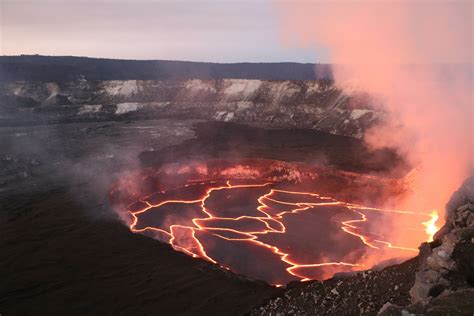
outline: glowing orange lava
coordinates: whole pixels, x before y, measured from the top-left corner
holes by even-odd
[[[436,211],[432,211],[430,214],[431,219],[427,221],[422,223],[425,227],[426,234],[428,235],[428,240],[426,241],[430,242],[433,241],[433,238],[435,234],[438,230],[438,228],[436,225],[436,223],[439,217],[437,212]]]
[[[168,242],[173,248],[192,256],[202,258],[230,270],[242,273],[241,269],[235,268],[232,264],[227,265],[221,261],[234,262],[238,256],[232,253],[232,247],[243,247],[242,249],[262,250],[262,254],[251,254],[251,258],[262,255],[262,262],[270,262],[272,256],[283,265],[287,277],[279,275],[268,279],[269,283],[278,284],[291,280],[305,280],[328,277],[337,272],[358,270],[368,268],[377,261],[370,258],[377,257],[379,261],[391,257],[416,255],[417,250],[414,245],[400,244],[393,240],[387,240],[388,235],[384,233],[388,228],[383,225],[385,217],[393,215],[395,219],[409,216],[418,225],[411,230],[421,235],[427,240],[431,240],[436,230],[437,213],[417,213],[409,211],[386,210],[342,202],[330,197],[319,195],[313,192],[290,191],[278,188],[276,184],[271,182],[256,184],[232,184],[228,181],[219,185],[216,181],[197,184],[205,186],[204,194],[194,199],[180,199],[170,198],[165,191],[144,198],[128,208],[132,218],[130,228],[132,232],[150,234],[155,238]],[[320,228],[322,237],[331,239],[335,249],[344,244],[353,245],[333,257],[345,260],[331,260],[331,254],[322,256],[328,260],[313,262],[310,255],[301,249],[308,249],[310,242],[318,243],[314,240],[304,241],[298,239],[298,226],[312,232]],[[322,222],[299,219],[300,215],[319,215],[328,217]],[[220,259],[216,258],[218,248],[230,253]],[[293,221],[292,232],[288,232],[288,221]],[[288,237],[290,241],[286,245],[286,239],[276,238],[279,236]],[[256,269],[257,267],[243,265],[244,269]],[[252,202],[252,196],[256,195],[255,210]],[[218,245],[220,240],[226,242],[225,247]],[[330,230],[333,224],[339,231]],[[304,244],[300,250],[297,243]],[[193,185],[185,185],[186,190]],[[236,216],[226,216],[229,212]],[[327,225],[328,231],[323,231]]]

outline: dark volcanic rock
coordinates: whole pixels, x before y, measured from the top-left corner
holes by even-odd
[[[321,282],[312,282],[302,283],[288,290],[281,296],[270,301],[267,305],[252,311],[252,315],[347,315],[375,315],[387,302],[398,305],[407,305],[410,301],[409,290],[413,283],[413,277],[418,265],[416,258],[399,265],[386,268],[380,271],[369,270],[345,277],[337,277]]]
[[[408,307],[402,308],[395,306],[387,306],[387,308],[378,315],[382,316],[394,316],[417,315],[430,315],[435,316],[456,315],[462,315],[471,316],[474,311],[474,289],[465,289],[456,292],[448,293],[433,299],[429,304],[417,304]]]

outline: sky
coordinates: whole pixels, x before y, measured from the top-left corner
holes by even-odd
[[[37,54],[48,55],[67,55],[131,59],[156,59],[225,62],[274,62],[283,61],[306,62],[328,62],[328,56],[326,50],[290,44],[281,34],[279,11],[271,0],[101,0],[97,1],[77,0],[0,0],[1,55]]]

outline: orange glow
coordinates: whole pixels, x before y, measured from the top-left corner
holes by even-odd
[[[438,230],[438,226],[437,228],[436,223],[439,217],[437,211],[432,211],[430,215],[431,217],[432,218],[428,221],[422,223],[425,228],[425,231],[428,236],[427,241],[432,243],[434,235]]]
[[[437,219],[437,213],[429,214],[395,210],[386,210],[338,201],[331,197],[321,196],[312,192],[289,191],[271,188],[275,183],[251,184],[244,184],[232,185],[228,180],[225,185],[216,185],[210,183],[203,196],[199,199],[187,200],[172,199],[153,204],[146,201],[147,197],[139,200],[147,206],[139,210],[133,209],[129,211],[132,218],[130,230],[136,233],[158,233],[175,249],[191,256],[205,259],[226,269],[232,270],[232,266],[224,266],[215,258],[210,255],[208,247],[198,238],[197,233],[206,233],[227,241],[248,243],[254,246],[271,251],[277,258],[288,266],[286,270],[289,275],[303,281],[312,279],[305,271],[309,269],[323,267],[334,273],[344,269],[355,270],[370,268],[369,264],[373,264],[377,261],[366,257],[358,262],[353,260],[346,261],[298,262],[292,259],[295,255],[287,250],[284,251],[267,241],[262,241],[262,237],[274,234],[287,234],[287,229],[283,220],[286,215],[304,212],[311,212],[313,207],[343,207],[353,213],[359,219],[340,221],[340,227],[341,231],[357,238],[365,245],[367,253],[378,252],[378,258],[384,258],[385,253],[396,250],[401,251],[403,256],[409,256],[415,254],[418,249],[398,244],[388,240],[384,240],[384,236],[376,233],[367,234],[359,225],[368,223],[371,214],[398,214],[412,216],[413,220],[426,227],[425,231],[428,239],[432,238],[436,228],[435,223]],[[263,194],[258,197],[257,215],[247,215],[232,217],[215,216],[216,210],[210,210],[207,204],[212,195],[224,190],[245,189],[249,188],[262,189],[268,189],[267,193]],[[141,217],[151,209],[158,210],[163,207],[173,205],[188,205],[199,209],[199,216],[191,218],[188,225],[175,224],[172,219],[167,223],[160,224],[160,227],[148,226],[141,228],[137,228]],[[249,223],[253,224],[244,228],[228,228],[234,225]],[[420,217],[432,217],[427,222],[419,222]],[[332,275],[325,273],[326,278]]]

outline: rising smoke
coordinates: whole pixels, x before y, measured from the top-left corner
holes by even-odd
[[[473,1],[320,1],[277,2],[281,20],[283,38],[286,43],[315,47],[315,52],[328,49],[336,83],[346,89],[367,91],[379,98],[389,116],[383,123],[367,131],[364,139],[373,148],[390,147],[397,149],[415,169],[409,176],[413,193],[403,201],[398,201],[397,207],[428,211],[436,208],[441,214],[451,194],[473,170],[473,142],[472,53],[473,33],[472,29]]]

